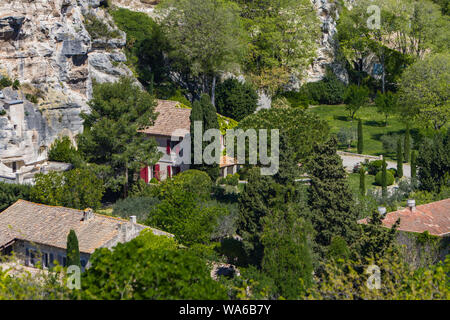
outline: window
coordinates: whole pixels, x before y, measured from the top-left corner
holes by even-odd
[[[171,140],[167,140],[166,145],[166,153],[170,155],[171,151]]]
[[[16,162],[12,162],[12,168],[13,172],[16,172],[17,170],[17,163]]]

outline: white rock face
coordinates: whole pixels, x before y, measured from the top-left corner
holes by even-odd
[[[82,122],[80,112],[90,112],[87,103],[92,93],[92,79],[102,82],[114,82],[122,75],[132,75],[131,71],[122,63],[127,60],[121,49],[126,45],[126,36],[124,32],[117,30],[111,19],[100,6],[100,0],[0,0],[0,75],[6,75],[11,79],[21,81],[21,90],[15,91],[10,89],[4,90],[5,98],[0,100],[0,112],[4,109],[7,113],[0,116],[0,162],[8,158],[22,159],[27,164],[40,159],[43,153],[58,136],[67,135],[72,137],[82,131]],[[108,24],[111,30],[116,30],[117,39],[92,39],[85,26],[86,15],[96,18]],[[16,99],[25,100],[25,94],[33,94],[41,96],[36,105],[26,100],[23,105],[23,115],[17,115],[17,110],[12,111],[2,106],[6,101]],[[14,125],[11,118],[22,119],[22,123]]]
[[[336,20],[339,18],[335,2],[331,0],[311,0],[312,3],[317,12],[322,25],[322,36],[318,41],[319,46],[316,59],[311,67],[307,72],[307,76],[304,82],[313,82],[321,80],[324,77],[327,67],[330,67],[338,77],[338,78],[348,84],[348,75],[344,67],[336,61],[336,54],[339,44],[337,38]]]

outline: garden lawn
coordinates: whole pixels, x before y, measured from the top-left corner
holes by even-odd
[[[360,177],[359,173],[350,173],[347,178],[349,184],[350,190],[351,190],[353,194],[359,194],[360,178]],[[371,175],[366,175],[365,178],[366,194],[369,189],[375,189],[377,186],[374,184],[375,180],[375,176]]]
[[[357,139],[357,132],[358,118],[362,119],[363,126],[364,148],[363,153],[370,155],[377,155],[385,154],[380,137],[385,134],[393,133],[400,134],[404,134],[406,127],[405,123],[401,121],[400,117],[395,115],[388,118],[388,124],[386,127],[384,121],[384,116],[377,112],[376,106],[367,106],[362,108],[358,111],[352,124],[349,114],[344,105],[321,105],[309,108],[308,112],[316,113],[321,118],[328,121],[332,133],[338,133],[340,128],[347,127],[353,127],[355,134],[355,140],[353,141],[350,149],[343,145],[338,146],[340,150],[352,152],[356,153]],[[392,155],[386,155],[386,158],[393,160]]]

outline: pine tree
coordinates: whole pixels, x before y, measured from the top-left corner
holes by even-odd
[[[411,176],[412,178],[416,178],[417,174],[417,166],[416,161],[417,153],[414,149],[411,154]]]
[[[359,171],[360,177],[360,194],[363,196],[365,196],[365,192],[366,188],[365,185],[365,170],[363,166],[362,165]]]
[[[299,174],[299,169],[298,164],[296,158],[295,150],[292,144],[289,143],[287,134],[284,131],[280,132],[279,155],[279,167],[278,172],[274,176],[275,181],[280,184],[285,186],[288,185],[292,185]]]
[[[406,130],[404,138],[404,159],[406,163],[410,163],[411,149],[410,134],[410,130],[409,123],[407,123]]]
[[[81,268],[80,257],[79,245],[78,240],[76,234],[74,230],[70,230],[69,234],[67,238],[67,265],[69,266],[73,265],[77,266]]]
[[[403,162],[402,149],[402,145],[401,140],[399,137],[397,144],[397,174],[398,178],[402,178],[403,176]]]
[[[336,152],[337,146],[337,139],[333,137],[323,144],[315,146],[312,159],[307,166],[307,170],[311,176],[311,182],[308,192],[308,202],[311,212],[311,221],[316,233],[315,241],[319,246],[320,253],[324,254],[331,241],[334,236],[340,236],[348,243],[352,243],[356,236],[356,227],[357,214],[353,205],[353,198],[347,182],[347,175],[342,164],[342,160]]]
[[[382,188],[382,195],[383,199],[386,199],[387,197],[387,165],[385,159],[386,158],[383,158],[382,167],[382,184],[381,182]]]
[[[358,124],[358,136],[357,153],[359,154],[363,154],[364,145],[363,142],[363,130],[362,123],[361,119],[359,119]]]

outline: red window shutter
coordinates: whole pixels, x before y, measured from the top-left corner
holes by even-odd
[[[140,170],[140,178],[144,180],[146,184],[147,183],[149,182],[148,175],[148,167],[145,167]]]
[[[160,178],[160,165],[158,164],[157,163],[154,167],[154,176],[159,182]]]
[[[167,169],[168,178],[171,178],[171,166],[168,166]]]
[[[169,154],[171,153],[171,149],[170,144],[171,144],[171,140],[167,140],[166,153]]]

